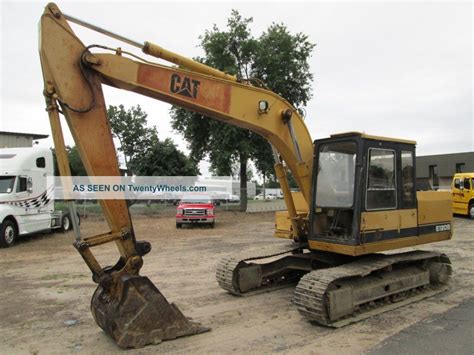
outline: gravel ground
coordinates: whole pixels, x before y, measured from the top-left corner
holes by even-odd
[[[137,350],[128,351],[129,355],[162,352],[185,353],[268,353],[272,352],[321,354],[334,353],[355,354],[369,351],[396,334],[417,323],[444,313],[472,297],[474,282],[474,221],[462,218],[454,218],[455,234],[453,240],[429,245],[422,249],[446,252],[452,260],[454,271],[449,290],[433,297],[387,313],[335,330],[311,324],[301,317],[292,303],[292,287],[244,298],[235,297],[220,289],[215,280],[214,271],[218,260],[227,254],[248,249],[257,249],[269,244],[283,242],[272,237],[274,222],[273,213],[261,213],[243,214],[235,212],[221,212],[215,229],[200,228],[176,230],[173,216],[135,217],[134,222],[137,238],[150,241],[154,249],[146,256],[142,274],[148,276],[168,299],[176,304],[185,315],[212,328],[211,332],[167,342]],[[25,353],[118,353],[122,351],[96,326],[89,309],[89,303],[95,288],[87,268],[72,245],[73,233],[61,234],[46,234],[25,238],[12,248],[0,250],[2,273],[0,277],[0,354]],[[87,236],[106,231],[105,223],[98,217],[82,220],[82,233]],[[102,265],[114,264],[118,254],[114,246],[109,245],[95,250]]]

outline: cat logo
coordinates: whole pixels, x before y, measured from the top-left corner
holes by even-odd
[[[171,76],[170,89],[171,93],[176,93],[183,96],[196,99],[197,98],[198,90],[200,83],[200,81],[192,79],[186,76],[182,77],[178,74],[174,74]]]

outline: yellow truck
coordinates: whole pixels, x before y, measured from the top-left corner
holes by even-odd
[[[469,173],[458,173],[454,175],[452,183],[452,191],[453,213],[467,215],[472,219],[474,219],[474,172]]]

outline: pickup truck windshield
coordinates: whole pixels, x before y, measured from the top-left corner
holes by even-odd
[[[0,193],[11,193],[13,190],[14,183],[15,181],[15,177],[13,176],[0,176]]]
[[[185,198],[181,200],[181,203],[194,204],[212,204],[212,199],[208,198]]]

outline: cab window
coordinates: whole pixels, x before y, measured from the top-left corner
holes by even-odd
[[[36,166],[39,168],[45,168],[46,166],[46,162],[44,157],[40,157],[36,159]]]
[[[460,180],[459,178],[455,178],[454,183],[454,188],[459,189],[460,187]]]
[[[17,185],[16,192],[23,192],[27,191],[27,178],[25,177],[19,177],[18,180]]]
[[[401,159],[402,179],[401,183],[402,191],[402,206],[405,207],[410,208],[415,206],[414,183],[414,159],[412,151],[401,151]]]
[[[470,190],[470,180],[469,178],[465,178],[463,183],[464,189],[469,190]]]
[[[372,210],[393,209],[397,207],[397,202],[395,166],[396,162],[395,155],[395,151],[386,149],[371,148],[369,151],[369,159],[367,179],[366,208],[368,210]]]
[[[13,191],[15,180],[15,176],[0,176],[0,193],[10,193]]]
[[[351,141],[337,142],[321,145],[319,152],[318,168],[316,192],[316,206],[321,207],[348,208],[352,207],[354,198],[354,187],[356,167],[357,147],[356,143]]]

